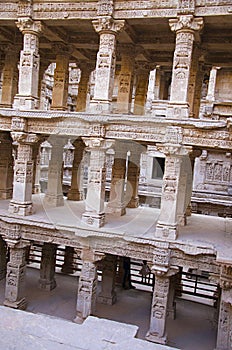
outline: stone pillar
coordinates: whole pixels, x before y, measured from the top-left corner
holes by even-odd
[[[221,268],[220,284],[222,289],[221,292],[220,309],[218,322],[218,326],[217,341],[216,350],[232,350],[232,336],[231,338],[232,330],[232,266],[228,265],[222,265]]]
[[[95,31],[100,34],[100,39],[99,50],[97,56],[96,68],[95,83],[94,96],[90,104],[90,111],[101,113],[104,112],[108,113],[111,112],[112,105],[111,107],[114,82],[115,69],[116,55],[115,51],[116,45],[116,36],[122,29],[124,25],[124,20],[115,20],[110,17],[103,17],[92,21]]]
[[[115,149],[114,162],[112,168],[112,172],[110,192],[110,196],[109,201],[107,205],[107,212],[112,214],[121,216],[126,213],[125,205],[126,207],[124,195],[125,179],[126,171],[127,153],[127,149],[125,144],[119,142],[115,145]]]
[[[101,291],[99,295],[98,296],[98,302],[104,304],[113,305],[116,301],[115,280],[116,276],[117,262],[117,256],[109,255],[108,254],[102,262],[103,266],[102,272]]]
[[[7,199],[12,198],[13,186],[13,167],[12,146],[12,141],[9,134],[7,133],[0,133],[0,152],[1,156],[0,163],[0,199]]]
[[[54,137],[50,137],[48,142],[52,145],[51,158],[49,162],[48,176],[47,191],[44,199],[45,203],[56,207],[64,205],[63,192],[62,188],[63,166],[63,148],[65,143],[65,139],[61,138]]]
[[[188,109],[188,94],[190,74],[191,64],[192,58],[193,44],[195,36],[195,32],[200,30],[203,25],[203,18],[196,18],[192,15],[181,15],[176,19],[170,19],[169,22],[172,31],[176,31],[176,44],[174,53],[173,64],[172,77],[170,99],[171,104],[169,114],[170,116],[175,118],[188,117],[189,114]]]
[[[72,170],[71,186],[69,190],[67,198],[68,198],[68,200],[80,201],[84,199],[83,184],[82,160],[85,146],[82,140],[76,140],[74,143],[75,150],[74,151],[74,156]]]
[[[196,76],[195,91],[193,107],[193,109],[192,113],[194,118],[199,118],[200,108],[201,102],[202,84],[203,86],[204,75],[203,62],[199,62],[198,67],[197,75]]]
[[[0,280],[4,279],[6,277],[7,263],[7,247],[5,241],[0,236]]]
[[[88,316],[94,313],[95,309],[96,302],[97,282],[97,268],[96,263],[99,259],[94,253],[94,252],[88,249],[83,249],[81,253],[82,267],[81,274],[79,278],[78,289],[76,311],[77,309],[76,317],[74,322],[78,323],[82,323]],[[101,260],[104,256],[102,254],[100,258]]]
[[[176,239],[178,232],[178,225],[181,224],[184,219],[185,215],[186,196],[188,195],[187,188],[189,177],[188,171],[192,177],[191,163],[187,155],[192,151],[191,147],[184,147],[179,144],[168,144],[168,141],[174,140],[174,134],[176,138],[181,137],[181,128],[171,127],[167,127],[166,136],[167,142],[165,146],[158,147],[159,150],[166,155],[165,162],[165,166],[161,199],[161,204],[160,213],[156,227],[155,237],[162,238]]]
[[[208,89],[206,99],[207,100],[211,102],[215,101],[215,93],[216,85],[217,71],[222,67],[217,67],[213,66],[211,69],[210,74],[208,86]]]
[[[192,60],[190,70],[189,81],[188,94],[189,112],[189,116],[192,117],[193,117],[193,110],[195,99],[195,90],[197,74],[198,69],[199,57],[200,53],[198,48],[195,43],[193,43],[192,58]]]
[[[33,160],[33,182],[32,193],[34,194],[38,194],[41,192],[40,183],[40,142],[33,147],[33,152],[32,156]]]
[[[26,255],[26,250],[27,244],[23,242],[16,243],[12,241],[7,242],[8,248],[10,251],[10,259],[7,265],[6,283],[5,294],[5,298],[4,305],[12,308],[19,309],[26,309],[27,303],[25,297],[25,283],[26,261],[25,259]]]
[[[13,195],[12,199],[9,205],[9,213],[16,213],[24,216],[33,214],[32,193],[33,171],[33,166],[32,155],[33,145],[38,142],[38,137],[34,134],[29,134],[22,132],[11,132],[12,140],[18,143],[17,150],[17,158],[15,161],[14,172]]]
[[[117,105],[116,109],[118,113],[129,113],[131,109],[132,93],[133,85],[134,69],[135,57],[135,53],[134,46],[130,45],[125,45],[127,46],[122,46],[120,47],[121,57],[121,69],[118,80],[118,86]]]
[[[42,252],[40,270],[39,288],[44,289],[49,291],[55,288],[56,287],[55,274],[56,258],[56,254],[57,246],[53,244],[48,243],[44,243],[42,247]]]
[[[54,44],[54,50],[56,53],[56,66],[54,74],[54,82],[52,96],[52,100],[51,109],[62,110],[67,110],[68,91],[69,77],[69,58],[71,51],[69,46],[65,44],[59,42],[59,43]]]
[[[64,258],[64,262],[62,266],[61,271],[66,274],[73,274],[74,272],[73,260],[74,258],[74,248],[72,247],[66,246],[65,249]]]
[[[139,115],[143,115],[146,101],[148,86],[149,77],[150,71],[150,67],[143,62],[139,62],[136,71],[136,87],[134,103],[134,114]]]
[[[78,91],[76,107],[76,111],[80,112],[84,112],[86,111],[87,95],[88,91],[88,87],[90,76],[91,73],[94,68],[92,64],[86,63],[87,64],[83,64],[77,65],[80,67],[81,71],[81,76],[80,81],[78,87]]]
[[[11,44],[10,43],[7,47],[5,54],[5,62],[3,70],[2,92],[1,97],[1,102],[0,107],[5,108],[11,108],[12,106],[13,101],[15,94],[16,96],[18,85],[18,70],[17,65],[19,60],[17,47],[16,47]]]
[[[171,275],[169,282],[170,280],[169,287],[168,303],[167,308],[167,317],[171,319],[175,320],[176,316],[176,308],[175,297],[176,279],[176,275],[172,276]]]
[[[170,277],[178,272],[178,268],[172,267],[170,265],[170,251],[168,247],[168,243],[164,242],[162,243],[160,242],[159,248],[154,248],[153,265],[151,271],[155,276],[155,282],[153,292],[153,296],[152,300],[151,311],[150,328],[146,336],[146,339],[153,342],[161,344],[166,344],[167,340],[166,323],[168,314],[170,295]]]
[[[45,71],[47,70],[50,62],[43,56],[41,56],[39,72],[39,82],[38,86],[39,104],[39,109],[41,110],[45,110],[46,105],[45,104],[46,94],[45,87],[46,85],[44,79],[43,81]]]
[[[152,305],[151,312],[150,327],[148,334],[146,335],[146,339],[153,342],[161,344],[166,344],[167,342],[166,326],[168,306],[169,284],[169,277],[156,275],[155,278],[155,283],[153,292]]]
[[[39,63],[40,59],[38,51],[39,45],[39,36],[42,31],[42,26],[40,21],[34,21],[29,18],[20,18],[16,24],[20,30],[23,34],[24,38],[23,49],[20,56],[19,77],[18,93],[14,99],[14,103],[13,107],[16,109],[34,109],[38,108],[38,95],[39,73]]]
[[[83,222],[91,226],[100,227],[104,225],[105,217],[104,203],[105,199],[105,183],[106,171],[105,167],[106,155],[106,150],[112,146],[113,142],[112,140],[107,140],[100,138],[84,138],[85,145],[89,147],[90,155],[90,160],[88,182],[86,201],[85,202],[86,206],[86,210],[82,217]]]
[[[127,205],[128,208],[136,208],[139,206],[138,185],[139,187],[140,166],[140,162],[141,150],[139,151],[135,149],[135,146],[132,150],[128,160],[127,177],[126,197]]]

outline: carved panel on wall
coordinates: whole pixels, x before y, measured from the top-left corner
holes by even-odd
[[[205,182],[208,183],[218,183],[222,182],[229,185],[231,181],[232,177],[232,167],[231,163],[227,162],[209,162],[209,160],[206,164]]]

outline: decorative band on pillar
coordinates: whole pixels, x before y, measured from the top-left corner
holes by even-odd
[[[203,18],[196,18],[190,14],[188,15],[181,15],[174,19],[169,19],[169,24],[172,31],[176,32],[176,44],[174,54],[173,62],[172,77],[170,97],[170,102],[167,113],[168,117],[180,118],[184,118],[189,117],[188,95],[190,74],[191,63],[192,59],[193,43],[196,37],[198,32],[202,29],[203,25]]]
[[[99,50],[97,56],[96,68],[95,83],[94,96],[90,104],[90,111],[97,113],[111,113],[111,104],[113,92],[115,69],[116,56],[115,52],[116,42],[116,36],[122,29],[124,25],[124,20],[115,20],[110,17],[102,17],[92,21],[95,30],[99,33],[100,37]]]
[[[12,139],[18,146],[18,154],[17,158],[15,162],[14,172],[13,197],[9,205],[9,212],[24,216],[33,214],[32,194],[33,172],[32,145],[38,142],[39,138],[36,134],[29,134],[22,132],[11,132]]]

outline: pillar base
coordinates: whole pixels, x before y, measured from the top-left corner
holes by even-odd
[[[108,101],[96,100],[93,99],[90,103],[89,106],[89,112],[92,113],[100,113],[98,114],[105,113],[111,113],[112,105],[111,107],[111,102]]]
[[[82,215],[82,222],[83,222],[89,226],[90,226],[94,227],[99,228],[103,226],[104,226],[105,220],[105,213],[101,213],[99,214],[95,213],[91,213],[87,212]]]
[[[25,298],[23,298],[18,301],[12,302],[14,301],[5,300],[4,302],[4,306],[16,309],[25,310],[27,306],[27,303]]]
[[[116,293],[112,294],[114,295],[108,296],[107,296],[99,294],[99,295],[97,299],[98,302],[102,304],[111,305],[115,304],[117,299]]]
[[[145,338],[147,340],[151,342],[152,342],[165,345],[166,343],[167,345],[167,338],[166,336],[160,337],[159,336],[148,332]]]
[[[48,205],[56,207],[63,206],[64,206],[64,200],[63,195],[58,195],[46,194],[44,198],[44,203]]]
[[[32,215],[34,213],[33,206],[32,202],[30,202],[20,203],[13,200],[11,200],[8,209],[9,213],[16,214],[23,216]]]
[[[44,290],[49,291],[54,290],[52,289],[56,288],[56,281],[54,280],[50,281],[41,279],[39,279],[39,288]]]
[[[32,192],[34,194],[40,194],[41,192],[41,187],[38,183],[38,185],[34,185]]]
[[[178,233],[176,225],[166,225],[162,223],[157,223],[156,227],[155,236],[157,238],[171,239],[174,240],[177,238]]]
[[[139,205],[139,198],[138,197],[136,198],[130,198],[132,199],[128,202],[127,207],[130,208],[137,208]]]
[[[10,189],[0,189],[0,199],[4,199],[3,200],[7,199],[11,199],[12,197],[13,190],[12,188]]]
[[[81,317],[78,316],[77,315],[73,321],[74,323],[81,324],[85,321],[85,319]]]
[[[75,190],[71,190],[68,192],[67,199],[70,200],[77,201],[81,201],[85,199],[84,196],[84,195],[83,191]]]
[[[16,109],[21,110],[25,110],[38,109],[39,107],[39,100],[37,97],[31,96],[16,95],[14,99],[13,108]]]
[[[112,204],[109,202],[107,206],[106,212],[109,214],[111,214],[117,216],[122,216],[126,214],[126,208],[123,206],[119,207],[121,206],[116,206]]]
[[[188,103],[173,102],[171,100],[167,108],[167,117],[170,118],[178,119],[189,118],[189,107]]]

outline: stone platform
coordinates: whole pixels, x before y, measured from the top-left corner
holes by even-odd
[[[124,350],[130,349],[137,350],[175,350],[175,348],[147,342],[147,341],[135,338],[138,328],[137,326],[117,322],[90,316],[86,320],[82,325],[78,325],[72,322],[46,315],[29,313],[0,306],[0,349],[8,350],[13,349],[21,350],[26,349],[40,350],[44,349],[49,350],[101,350],[105,349]]]

